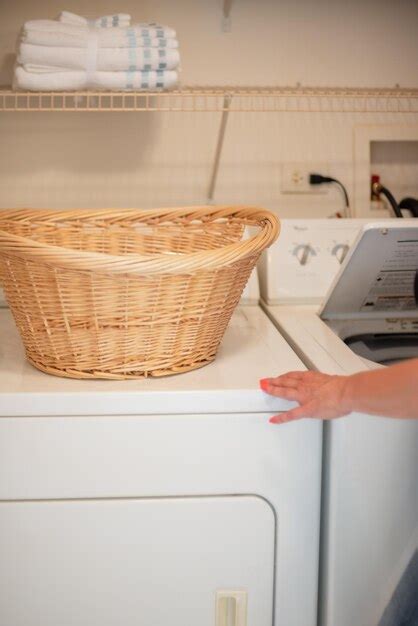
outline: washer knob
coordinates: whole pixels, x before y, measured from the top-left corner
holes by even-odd
[[[299,263],[303,266],[307,264],[310,255],[317,255],[311,244],[301,244],[296,246],[293,252],[294,256],[298,259]]]
[[[333,249],[332,248],[331,254],[336,257],[340,264],[342,264],[348,252],[349,248],[348,244],[336,244]]]

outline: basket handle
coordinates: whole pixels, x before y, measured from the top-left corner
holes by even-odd
[[[278,218],[271,212],[263,209],[252,207],[191,207],[187,209],[179,209],[177,219],[216,219],[230,217],[243,221],[248,225],[260,227],[260,232],[243,241],[233,243],[218,249],[175,255],[160,254],[149,256],[136,255],[122,256],[94,252],[80,251],[49,245],[0,230],[0,254],[15,256],[28,260],[42,262],[60,267],[92,272],[134,274],[185,274],[202,270],[220,268],[234,263],[246,257],[260,254],[262,250],[271,245],[278,237],[280,226]],[[131,209],[118,211],[92,211],[82,215],[81,219],[106,217],[115,223],[132,215],[132,221],[139,222],[155,217],[155,223],[164,222],[164,213],[160,210],[154,210],[135,212],[136,220]],[[12,211],[16,217],[18,213],[27,220],[30,214],[36,217],[40,214],[36,211]],[[74,215],[74,211],[61,211],[60,220],[68,219],[70,214]],[[166,216],[172,218],[174,209],[166,209]],[[51,216],[51,212],[44,211],[42,213]],[[79,210],[76,215],[80,217]]]

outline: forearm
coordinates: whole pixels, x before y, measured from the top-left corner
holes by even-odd
[[[418,358],[397,365],[377,370],[355,374],[347,378],[345,396],[347,404],[351,411],[361,412],[385,416],[404,418],[418,418]]]

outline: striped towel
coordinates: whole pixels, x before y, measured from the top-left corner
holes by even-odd
[[[50,72],[30,72],[21,66],[17,66],[14,75],[14,88],[32,91],[70,91],[87,89],[125,91],[138,91],[172,89],[178,85],[178,72],[166,70],[154,71],[129,71],[125,72],[97,71],[89,74],[85,71],[74,70]]]
[[[178,43],[175,30],[168,27],[148,24],[137,24],[129,27],[102,28],[94,29],[97,34],[99,47],[111,48],[126,47],[155,47],[178,48]],[[52,20],[32,20],[25,23],[22,30],[21,40],[26,43],[55,47],[87,47],[90,33],[90,29],[86,27],[68,24]]]
[[[120,13],[111,15],[107,15],[93,19],[89,19],[67,11],[62,11],[58,17],[58,21],[69,24],[75,24],[73,25],[107,28],[129,26],[131,22],[131,15]]]
[[[180,58],[178,49],[152,48],[137,47],[133,48],[97,48],[95,66],[98,71],[157,70],[174,70],[179,66]],[[75,70],[83,70],[87,68],[87,48],[71,48],[43,46],[21,43],[18,55],[18,61],[26,70],[38,72],[42,71]]]

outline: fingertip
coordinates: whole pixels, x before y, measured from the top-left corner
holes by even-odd
[[[260,388],[264,391],[268,391],[267,390],[269,386],[270,379],[268,378],[264,378],[259,381]]]
[[[276,416],[272,417],[269,421],[274,424],[281,424],[286,423],[300,419],[301,415],[300,417],[296,412],[290,411],[291,412],[286,412]]]

